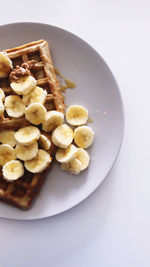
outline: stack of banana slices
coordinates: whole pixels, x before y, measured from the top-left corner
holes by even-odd
[[[91,146],[93,142],[94,138],[94,132],[90,127],[85,125],[87,123],[88,119],[88,111],[83,106],[77,105],[72,105],[67,108],[66,113],[66,120],[69,125],[73,126],[72,128],[66,124],[63,124],[57,127],[52,133],[52,140],[54,144],[58,147],[59,147],[58,151],[56,153],[56,160],[61,163],[61,167],[63,170],[71,172],[73,174],[78,174],[89,166],[90,161],[90,157],[88,153],[85,149]]]
[[[38,128],[33,126],[29,126],[22,128],[17,131],[8,130],[4,130],[0,132],[0,142],[2,143],[0,146],[0,164],[2,167],[3,177],[8,181],[13,181],[18,179],[24,175],[24,168],[32,173],[39,173],[48,167],[52,159],[49,154],[46,150],[50,150],[51,143],[49,139],[45,135],[41,134]]]
[[[83,107],[79,105],[72,105],[66,109],[66,123],[64,123],[64,114],[55,110],[47,111],[44,105],[46,100],[47,92],[40,87],[36,86],[36,80],[31,76],[22,76],[16,81],[11,82],[10,86],[15,94],[7,96],[6,97],[2,89],[0,89],[0,116],[6,111],[9,117],[18,118],[24,116],[32,125],[20,129],[16,132],[12,130],[4,130],[0,131],[0,157],[0,164],[2,167],[3,177],[8,181],[13,181],[18,179],[24,175],[24,169],[25,169],[33,173],[40,173],[50,165],[52,159],[47,151],[50,149],[51,144],[50,140],[46,137],[46,133],[42,134],[39,129],[38,126],[42,127],[43,132],[52,133],[52,141],[58,148],[56,155],[56,160],[61,163],[62,170],[68,171],[74,174],[78,174],[89,166],[90,158],[89,154],[85,149],[92,145],[94,138],[94,132],[90,127],[85,125],[88,119],[88,111]],[[12,69],[12,63],[5,53],[0,53],[0,78],[7,77]],[[68,126],[69,123],[72,127]]]
[[[10,72],[13,68],[12,62],[7,55],[7,53],[0,52],[0,78],[4,78],[8,76]],[[5,96],[2,90],[0,90],[0,117],[3,114],[4,110],[4,105],[3,103]]]

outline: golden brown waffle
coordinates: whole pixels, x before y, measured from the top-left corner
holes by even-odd
[[[37,81],[37,85],[41,87],[46,90],[48,94],[46,99],[45,106],[48,110],[56,110],[64,113],[65,107],[59,84],[55,73],[55,69],[50,55],[48,43],[44,40],[39,40],[26,44],[22,46],[9,49],[5,50],[12,61],[14,69],[17,65],[21,66],[23,62],[24,63],[32,60],[36,60],[37,64],[36,62],[31,70],[31,74]],[[0,170],[0,200],[12,205],[16,206],[24,210],[29,209],[35,197],[40,190],[45,178],[46,173],[50,169],[51,165],[46,170],[41,173],[37,174],[33,174],[27,171],[26,170],[23,177],[18,180],[11,183],[6,181],[2,177],[2,173]],[[25,118],[24,116],[20,118],[10,118],[4,111],[4,115],[0,119],[0,130],[5,129],[11,129],[15,130],[30,124]],[[14,93],[10,87],[9,78],[0,78],[0,88],[2,88],[6,96]],[[55,148],[53,144],[49,151],[50,155],[55,155]],[[46,134],[49,139],[51,139],[50,135]]]

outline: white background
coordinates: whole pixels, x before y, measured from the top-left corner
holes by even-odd
[[[27,1],[1,1],[0,24],[22,21],[31,21],[52,24],[66,29],[78,35],[91,44],[99,52],[109,65],[119,84],[124,103],[126,124],[123,145],[118,159],[112,171],[99,188],[84,202],[67,212],[52,218],[28,222],[0,219],[0,267],[22,267],[26,266],[49,267],[150,267],[150,261],[150,136],[150,1],[142,0],[129,1],[109,0],[102,1],[94,0],[87,1],[75,0],[50,1],[43,0],[38,2],[37,0]]]

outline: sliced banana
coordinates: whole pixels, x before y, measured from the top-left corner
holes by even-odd
[[[22,128],[18,130],[15,134],[15,138],[19,144],[26,146],[28,146],[34,143],[38,140],[40,136],[40,132],[38,128],[33,126],[29,126]]]
[[[26,107],[22,101],[22,99],[18,96],[14,95],[10,95],[5,98],[5,106],[7,114],[11,117],[17,118],[22,116],[23,115],[25,111],[25,107]]]
[[[24,146],[19,144],[18,143],[15,149],[16,155],[16,157],[24,161],[30,160],[36,157],[36,156],[38,152],[38,144],[36,143],[34,143],[28,146]]]
[[[38,103],[34,103],[30,104],[27,108],[26,106],[25,112],[25,116],[27,120],[36,125],[40,124],[41,123],[45,120],[46,114],[46,108],[42,105],[44,104]]]
[[[77,126],[82,125],[86,123],[88,119],[88,113],[87,108],[86,110],[83,106],[77,105],[72,105],[68,107],[66,113],[66,119],[68,123],[74,126]]]
[[[24,76],[26,77],[22,77],[17,81],[13,81],[10,85],[14,92],[19,95],[26,95],[35,88],[37,82],[36,81],[34,77],[30,76]]]
[[[53,110],[48,112],[47,112],[45,120],[42,125],[42,129],[46,132],[52,131],[57,127],[63,123],[64,119],[64,114],[60,112]]]
[[[12,160],[8,162],[3,166],[2,170],[4,179],[5,179],[10,182],[18,179],[24,175],[24,168],[22,163],[18,160]]]
[[[55,145],[61,148],[67,148],[71,143],[73,139],[73,130],[67,125],[65,124],[63,124],[59,126],[53,131],[52,136],[52,140]]]
[[[0,144],[0,164],[2,167],[5,163],[10,161],[16,159],[15,151],[10,145],[6,144],[2,144],[1,146]]]
[[[24,104],[28,106],[29,105],[36,102],[43,104],[45,103],[46,98],[47,94],[46,90],[44,90],[40,87],[36,86],[33,90],[26,95],[23,95],[23,99],[22,99],[24,103]]]
[[[45,150],[49,150],[51,146],[51,143],[49,139],[44,135],[40,135],[39,141],[38,141],[41,148],[43,148]]]
[[[0,53],[0,78],[4,78],[7,77],[13,67],[12,62],[8,56],[7,57],[7,53],[1,52]]]
[[[81,162],[77,159],[76,158],[74,159],[68,163],[62,163],[61,166],[62,170],[68,171],[69,172],[73,174],[77,174],[76,175],[80,173],[82,167]]]
[[[1,100],[0,101],[0,116],[2,116],[4,112],[4,106]]]
[[[14,147],[16,144],[17,143],[15,139],[15,131],[9,130],[2,130],[4,131],[0,131],[0,142],[4,144],[8,144],[12,147]]]
[[[3,102],[5,97],[4,91],[0,88],[0,98],[1,102]]]
[[[41,172],[48,167],[51,162],[52,159],[49,154],[45,151],[41,149],[39,149],[38,152],[37,156],[33,159],[29,161],[25,161],[25,168],[29,171],[33,173],[39,173]]]
[[[90,158],[89,154],[88,153],[85,149],[81,148],[77,148],[76,159],[78,159],[81,163],[81,171],[85,169],[89,166]]]
[[[76,156],[77,151],[77,147],[72,144],[65,149],[59,148],[57,152],[56,153],[56,160],[61,163],[67,163],[74,159]]]
[[[86,148],[92,145],[94,138],[94,131],[88,126],[81,126],[77,127],[74,131],[74,140],[77,145],[82,148]]]

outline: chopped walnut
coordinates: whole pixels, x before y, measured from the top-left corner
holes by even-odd
[[[14,81],[17,82],[19,82],[19,79],[22,77],[31,75],[30,71],[37,62],[38,61],[32,60],[30,61],[29,61],[25,63],[24,62],[21,66],[17,65],[15,69],[12,70],[9,76],[10,83]]]
[[[26,69],[27,68],[31,70],[37,62],[36,60],[32,60],[30,61],[29,61],[25,63],[24,63],[20,66]]]

